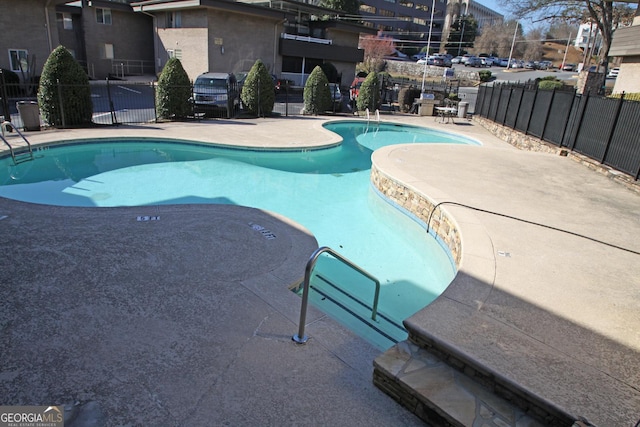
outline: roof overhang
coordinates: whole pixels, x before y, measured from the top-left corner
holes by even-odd
[[[149,0],[130,4],[135,12],[146,12],[148,13],[201,8],[206,8],[248,15],[258,16],[264,18],[272,19],[277,21],[284,20],[285,15],[282,11],[261,7],[239,2],[223,0]]]

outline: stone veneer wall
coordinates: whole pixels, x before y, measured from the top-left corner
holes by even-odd
[[[385,197],[405,209],[411,213],[426,225],[433,210],[436,204],[427,197],[393,179],[379,171],[374,163],[371,169],[371,182]],[[449,249],[453,260],[459,269],[462,253],[462,248],[460,234],[457,225],[451,216],[445,211],[441,207],[437,207],[431,218],[429,226],[429,230],[434,232]]]

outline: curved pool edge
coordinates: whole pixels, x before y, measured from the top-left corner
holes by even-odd
[[[448,249],[457,271],[452,281],[434,302],[443,297],[452,298],[464,304],[479,308],[491,289],[477,284],[493,284],[496,272],[493,245],[487,231],[471,210],[447,204],[435,207],[438,203],[456,201],[454,198],[431,186],[427,182],[416,179],[411,173],[403,170],[397,160],[392,158],[391,153],[402,151],[407,152],[411,145],[397,145],[382,148],[375,151],[372,156],[371,183],[382,196],[409,213],[426,226],[428,222],[429,234]],[[406,320],[410,323],[412,318],[420,312]]]

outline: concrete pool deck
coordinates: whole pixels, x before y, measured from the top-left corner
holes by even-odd
[[[372,364],[385,362],[379,352],[312,308],[307,319],[310,342],[301,347],[290,340],[297,331],[300,299],[286,288],[301,279],[307,258],[318,245],[309,231],[273,213],[235,206],[197,205],[92,209],[37,206],[0,198],[2,241],[0,324],[2,328],[0,358],[0,404],[67,404],[81,426],[82,417],[94,418],[102,425],[419,425],[423,423],[372,384]],[[599,427],[633,425],[640,417],[640,243],[640,195],[566,157],[516,150],[473,122],[441,125],[429,117],[389,116],[388,120],[452,131],[481,140],[484,146],[392,146],[376,152],[373,159],[380,170],[436,201],[453,201],[513,218],[453,206],[445,208],[458,222],[464,249],[461,269],[452,286],[435,303],[406,321],[413,334],[424,332],[430,341],[477,362],[472,368],[500,374],[567,413],[586,418]],[[129,136],[173,138],[253,146],[298,148],[338,143],[335,135],[321,128],[326,118],[281,118],[252,120],[223,120],[26,133],[33,145],[66,139]],[[265,239],[264,229],[278,238]],[[547,225],[541,227],[514,218]]]

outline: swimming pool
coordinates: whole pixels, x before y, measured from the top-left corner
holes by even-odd
[[[383,123],[372,126],[360,121],[331,122],[324,126],[344,138],[342,145],[316,150],[275,151],[238,149],[200,144],[186,141],[137,139],[97,140],[64,143],[38,150],[34,161],[13,166],[10,158],[0,159],[0,196],[35,203],[69,206],[102,207],[197,203],[222,203],[249,206],[280,213],[303,225],[313,233],[321,246],[331,247],[376,276],[382,283],[379,310],[399,322],[429,303],[444,290],[455,274],[455,268],[447,252],[433,238],[426,238],[423,228],[379,197],[369,182],[372,151],[385,145],[404,143],[475,143],[468,139],[419,127]]]

